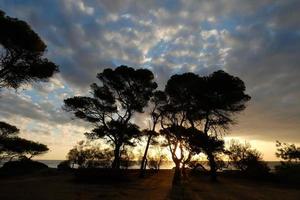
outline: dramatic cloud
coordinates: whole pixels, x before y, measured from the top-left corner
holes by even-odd
[[[88,130],[87,124],[72,121],[70,116],[61,109],[63,99],[78,94],[88,94],[89,85],[96,80],[96,73],[107,67],[115,67],[121,64],[137,67],[149,68],[154,72],[161,89],[172,74],[190,71],[204,75],[220,69],[242,78],[252,99],[246,111],[237,118],[239,123],[232,129],[231,136],[260,141],[256,144],[273,142],[277,139],[289,142],[300,142],[300,83],[299,79],[300,47],[300,2],[296,0],[281,1],[261,0],[245,1],[231,0],[209,1],[183,0],[179,1],[169,0],[165,1],[103,0],[99,1],[85,0],[43,0],[39,1],[3,0],[0,6],[7,14],[27,21],[48,45],[47,56],[59,65],[61,70],[60,75],[53,78],[50,83],[39,84],[17,93],[13,91],[5,91],[1,93],[0,115],[2,119],[7,119],[22,128],[28,137],[39,139],[48,138],[53,146],[61,146],[61,136],[65,136],[64,143],[67,147],[75,143],[81,136],[71,133]],[[142,115],[135,119],[140,123],[147,127],[147,120]]]

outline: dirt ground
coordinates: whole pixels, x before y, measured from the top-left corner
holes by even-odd
[[[163,170],[156,174],[143,179],[136,179],[130,182],[124,182],[116,184],[86,184],[74,182],[72,174],[56,174],[44,176],[29,176],[18,178],[12,178],[0,180],[0,199],[3,200],[93,200],[112,199],[121,200],[125,199],[150,200],[187,199],[200,200],[223,200],[245,200],[256,199],[287,200],[300,199],[300,190],[276,185],[271,183],[256,183],[252,181],[238,179],[220,178],[219,183],[212,183],[205,178],[197,177],[191,177],[180,186],[171,186],[173,172],[170,170]]]

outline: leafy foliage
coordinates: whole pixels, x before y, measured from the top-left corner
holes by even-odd
[[[289,182],[300,183],[300,175],[299,177],[300,171],[300,162],[299,164],[300,158],[300,147],[298,147],[294,144],[289,144],[276,141],[276,145],[277,149],[276,156],[284,161],[281,161],[280,165],[275,166],[276,174],[277,175],[279,176],[280,180]]]
[[[15,126],[9,124],[5,122],[0,121],[0,137],[10,137],[15,136],[19,133],[19,129]]]
[[[177,146],[190,152],[185,159],[188,162],[195,153],[198,154],[202,152],[206,154],[208,158],[211,170],[212,179],[216,180],[216,171],[217,167],[216,160],[217,153],[222,152],[224,145],[222,138],[222,133],[229,129],[229,126],[235,122],[234,117],[235,114],[245,109],[246,102],[250,100],[250,96],[245,93],[245,87],[243,81],[236,77],[230,75],[223,71],[217,71],[210,75],[202,77],[193,73],[186,73],[179,75],[173,75],[168,81],[165,90],[167,98],[167,103],[161,108],[162,116],[162,122],[163,132],[168,141],[170,150],[173,158],[178,159],[174,156]],[[185,162],[182,157],[180,162]]]
[[[70,150],[67,156],[67,159],[71,166],[77,165],[80,168],[86,168],[103,167],[107,167],[110,165],[112,158],[113,155],[111,150],[109,149],[101,149],[98,147],[91,145],[90,144],[83,141],[80,141],[79,143]]]
[[[300,147],[296,147],[295,144],[292,144],[282,143],[278,141],[276,141],[276,145],[277,149],[276,155],[277,157],[289,162],[295,161],[296,162],[300,161]]]
[[[46,45],[41,39],[31,28],[27,23],[18,19],[6,16],[4,12],[0,10],[0,30],[1,28],[0,37],[0,88],[7,87],[18,88],[20,85],[34,81],[46,81],[50,77],[56,72],[58,72],[58,66],[52,62],[42,56],[46,50]]]
[[[147,164],[149,168],[155,170],[155,171],[159,171],[161,166],[163,162],[167,160],[167,156],[163,153],[161,147],[158,145],[156,145],[152,151],[152,154],[147,156]]]
[[[261,153],[256,150],[257,149],[252,149],[250,144],[248,143],[242,144],[235,140],[232,140],[230,146],[228,150],[228,155],[231,163],[235,168],[245,172],[253,171],[260,172],[258,171],[263,172],[263,171],[267,172],[270,170],[266,163],[264,162],[263,161]]]
[[[47,146],[43,144],[36,142],[17,137],[18,132],[20,131],[16,127],[11,125],[4,122],[0,122],[0,158],[3,159],[10,159],[14,157],[18,157],[20,158],[25,156],[26,157],[31,158],[38,155],[45,153],[49,150]]]
[[[100,86],[94,83],[91,86],[93,97],[80,97],[78,96],[64,100],[66,110],[74,113],[76,117],[92,123],[96,126],[91,132],[86,134],[89,138],[94,139],[104,138],[112,144],[114,145],[114,157],[113,168],[120,168],[120,150],[123,145],[134,145],[132,139],[138,136],[140,132],[138,126],[130,122],[135,112],[143,112],[144,107],[147,106],[148,102],[152,95],[157,85],[153,80],[154,76],[151,71],[144,69],[135,69],[125,66],[120,66],[114,70],[110,69],[106,69],[101,73],[96,76],[102,84]]]
[[[49,150],[47,146],[43,144],[36,142],[17,137],[7,138],[3,137],[5,138],[0,138],[0,150],[1,154],[5,157],[20,157],[25,156],[29,158],[45,153]]]

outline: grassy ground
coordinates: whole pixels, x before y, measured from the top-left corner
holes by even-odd
[[[16,178],[8,178],[0,180],[0,200],[74,200],[115,199],[119,200],[126,199],[149,199],[154,200],[176,199],[211,200],[216,199],[220,200],[225,199],[239,200],[258,199],[286,200],[299,199],[300,195],[300,190],[276,185],[271,183],[256,183],[252,181],[240,179],[223,178],[221,177],[219,183],[212,183],[205,177],[191,177],[181,185],[173,187],[171,184],[173,172],[170,170],[164,170],[156,174],[143,179],[136,178],[129,182],[124,182],[113,184],[87,184],[74,182],[74,177],[70,174],[53,173],[55,174],[25,176]]]
[[[208,177],[189,177],[188,181],[184,181],[180,186],[174,186],[170,193],[170,199],[180,199],[207,200],[269,200],[300,200],[300,191],[298,186],[298,189],[285,186],[269,182],[256,181],[244,179],[230,178],[226,177],[219,177],[219,181],[215,183],[210,182]]]

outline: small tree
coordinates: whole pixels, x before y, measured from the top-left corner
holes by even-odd
[[[43,57],[46,50],[46,45],[40,38],[31,28],[27,23],[18,19],[7,16],[5,14],[1,9],[0,11],[0,80],[0,89],[4,87],[18,88],[20,85],[34,81],[46,81],[50,77],[56,72],[58,72],[58,66],[53,63],[47,59]]]
[[[107,148],[105,149],[101,149],[98,147],[94,146],[89,143],[82,141],[81,141],[69,151],[67,155],[67,159],[72,167],[74,168],[74,165],[78,165],[79,168],[103,167],[107,167],[111,164],[112,156],[113,158],[112,150]]]
[[[17,157],[19,158],[24,157],[30,159],[35,156],[40,155],[45,153],[49,150],[47,146],[43,144],[36,142],[17,137],[14,137],[10,138],[0,138],[0,151],[1,157],[7,159],[11,159]]]
[[[280,180],[285,181],[296,183],[300,183],[300,155],[300,147],[298,147],[294,144],[283,143],[278,141],[276,141],[276,145],[277,149],[276,156],[281,159],[280,165],[275,166],[276,174],[279,176]]]
[[[163,153],[161,145],[157,143],[152,149],[151,154],[147,156],[147,164],[150,169],[153,169],[158,172],[159,171],[161,166],[163,163],[163,162],[167,160],[167,156]]]
[[[134,152],[130,149],[125,147],[121,151],[120,161],[120,165],[123,169],[127,169],[133,165],[133,162],[135,158]]]
[[[266,163],[264,161],[263,163],[262,154],[255,149],[252,149],[250,144],[245,142],[245,144],[242,144],[235,140],[232,140],[230,146],[228,150],[228,154],[230,162],[235,168],[240,170],[244,172],[262,172],[264,173],[269,171],[270,170]]]
[[[300,161],[300,147],[298,147],[294,144],[280,143],[282,142],[276,141],[276,145],[277,149],[276,156],[281,159],[290,163],[292,162],[296,162],[296,163]]]
[[[14,126],[8,124],[4,122],[0,122],[0,161],[4,159],[11,159],[17,157],[21,158],[25,156],[26,157],[30,159],[35,156],[40,155],[47,152],[49,150],[47,146],[43,144],[36,142],[17,137],[18,132],[19,134],[19,129],[18,129]]]

